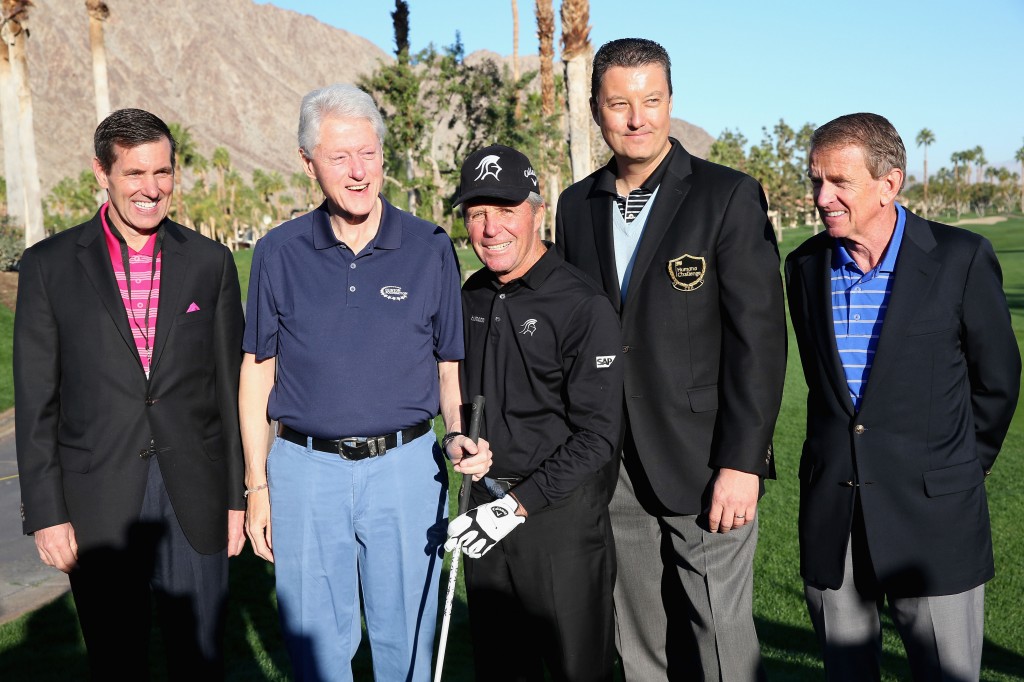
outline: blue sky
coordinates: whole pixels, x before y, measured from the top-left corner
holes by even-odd
[[[1013,157],[1024,141],[1024,0],[787,0],[783,2],[682,0],[648,0],[641,2],[591,0],[591,41],[596,48],[611,38],[646,37],[664,45],[672,58],[673,115],[700,126],[716,137],[726,128],[740,131],[752,142],[760,141],[762,125],[770,127],[781,118],[796,129],[807,122],[820,124],[842,114],[868,110],[888,117],[900,132],[908,149],[909,172],[920,177],[923,151],[913,141],[921,127],[931,128],[937,140],[928,151],[930,172],[949,164],[950,153],[981,145],[990,164],[1014,166]],[[411,48],[451,44],[458,29],[467,53],[486,48],[507,56],[512,52],[511,0],[409,0]],[[271,0],[272,4],[300,12],[362,36],[393,54],[392,0]],[[518,0],[520,23],[520,54],[537,53],[534,1]],[[554,1],[557,28],[560,2]]]

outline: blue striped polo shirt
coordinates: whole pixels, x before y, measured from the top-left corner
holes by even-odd
[[[863,273],[839,239],[833,254],[831,272],[832,312],[836,342],[854,407],[859,410],[861,399],[868,380],[894,280],[894,271],[904,232],[906,217],[905,209],[897,203],[897,219],[894,231],[881,262],[868,273]]]

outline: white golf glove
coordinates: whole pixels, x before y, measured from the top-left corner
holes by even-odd
[[[511,495],[477,507],[455,518],[448,526],[448,539],[443,547],[448,552],[460,547],[465,555],[471,558],[480,558],[517,526],[525,522],[526,517],[514,515],[519,505]]]

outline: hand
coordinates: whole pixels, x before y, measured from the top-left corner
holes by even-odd
[[[77,564],[77,553],[78,547],[74,530],[70,522],[66,522],[61,524],[41,529],[34,532],[34,538],[39,556],[43,563],[56,568],[65,573],[69,573]]]
[[[449,538],[443,547],[448,552],[460,547],[469,558],[480,558],[517,526],[525,522],[525,517],[516,515],[516,511],[519,506],[517,502],[510,494],[503,498],[477,507],[458,517],[449,524],[448,531]]]
[[[454,438],[449,444],[445,453],[453,463],[453,469],[460,474],[471,474],[474,481],[478,481],[486,475],[492,465],[492,454],[487,440],[481,438],[475,443],[465,435]]]
[[[247,509],[245,513],[245,529],[256,555],[272,563],[274,559],[272,548],[272,539],[269,488],[250,493],[247,497]]]
[[[228,557],[236,556],[240,554],[245,544],[244,525],[246,512],[243,510],[228,510]]]
[[[720,468],[715,476],[710,507],[708,513],[709,528],[711,532],[727,532],[734,528],[738,528],[754,520],[758,499],[760,480],[758,475],[727,468]]]

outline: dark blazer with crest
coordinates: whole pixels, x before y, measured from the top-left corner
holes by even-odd
[[[14,365],[17,451],[25,533],[71,521],[80,550],[124,547],[129,527],[137,520],[146,486],[148,462],[140,456],[153,439],[169,498],[186,537],[198,552],[210,554],[227,547],[227,509],[244,509],[243,465],[237,414],[237,399],[243,322],[236,268],[227,248],[169,220],[164,222],[158,311],[150,382],[148,386],[113,272],[98,212],[93,219],[28,248],[21,262],[14,334]],[[186,312],[193,302],[200,310]]]
[[[802,577],[815,585],[835,589],[842,584],[845,555],[858,491],[871,562],[883,587],[891,596],[914,597],[961,593],[986,581],[995,573],[984,479],[993,465],[1008,427],[1018,398],[1021,362],[1001,284],[1001,271],[990,243],[975,233],[924,220],[908,211],[890,298],[860,410],[855,413],[838,353],[832,320],[830,270],[836,242],[824,232],[810,239],[787,257],[785,269],[790,310],[808,387],[806,436],[800,466],[800,537]]]
[[[555,241],[567,260],[599,282],[620,315],[624,345],[620,359],[625,365],[624,407],[639,459],[658,499],[668,510],[680,514],[700,514],[709,501],[710,481],[717,468],[726,467],[774,478],[771,438],[780,406],[786,366],[786,326],[778,252],[763,193],[755,180],[739,172],[692,156],[673,138],[674,151],[649,214],[638,248],[625,302],[621,301],[614,251],[612,213],[615,199],[597,187],[603,174],[614,174],[614,161],[567,189],[559,199]]]

